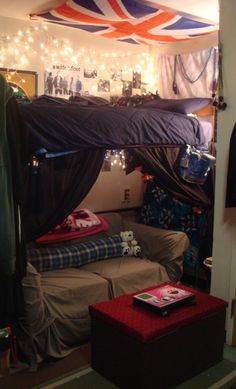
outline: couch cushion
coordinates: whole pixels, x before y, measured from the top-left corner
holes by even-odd
[[[158,264],[145,259],[141,259],[136,257],[118,257],[116,258],[111,258],[108,260],[101,261],[82,266],[81,269],[94,273],[108,280],[110,285],[112,297],[115,297],[126,293],[130,293],[151,286],[159,284],[170,280],[164,267]]]
[[[78,269],[73,268],[50,271],[39,274],[31,264],[27,265],[27,274],[22,281],[25,305],[25,318],[21,323],[23,330],[18,339],[21,349],[28,358],[39,362],[48,355],[56,358],[65,356],[71,352],[81,341],[88,339],[90,332],[90,317],[88,311],[88,304],[94,303],[106,300],[110,298],[108,281],[95,274]]]
[[[80,342],[88,339],[90,335],[90,317],[88,311],[88,305],[93,301],[94,303],[107,300],[111,298],[108,281],[96,274],[74,268],[57,270],[45,272],[41,274],[41,286],[43,291],[45,303],[50,316],[54,319],[55,332],[60,339],[63,339],[63,343],[68,347],[72,347],[76,345]]]

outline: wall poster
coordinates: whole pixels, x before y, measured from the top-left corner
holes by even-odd
[[[45,71],[45,83],[44,92],[46,95],[60,97],[67,99],[71,96],[79,96],[82,92],[83,86],[81,78],[81,68],[78,66],[54,65],[51,65],[53,66]]]

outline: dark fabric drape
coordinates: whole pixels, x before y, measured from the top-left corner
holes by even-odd
[[[228,169],[227,176],[227,180],[226,199],[226,208],[236,207],[236,173],[235,175],[236,167],[236,123],[235,123],[231,136],[230,140],[229,153]]]
[[[214,180],[213,182],[214,173],[213,168],[210,172],[204,185],[191,184],[184,181],[178,174],[175,169],[181,147],[159,147],[157,148],[136,148],[127,150],[126,155],[126,159],[127,173],[131,171],[138,166],[142,166],[142,171],[154,176],[156,184],[165,191],[183,202],[200,207],[203,209],[206,219],[204,229],[201,228],[199,233],[201,242],[199,256],[202,259],[212,255],[213,227],[213,213],[214,191]]]
[[[178,174],[175,169],[175,165],[179,155],[180,147],[155,147],[151,148],[137,148],[129,149],[126,153],[126,159],[127,173],[131,172],[134,168],[141,165],[142,167],[142,171],[150,174],[154,176],[159,187],[181,200],[196,206],[212,207],[213,201],[213,183],[211,173],[209,176],[204,186],[186,183]]]
[[[11,232],[15,235],[15,260],[12,275],[0,273],[0,328],[9,325],[15,327],[18,317],[23,314],[24,306],[22,289],[21,284],[21,278],[25,275],[26,265],[26,255],[25,244],[21,220],[21,211],[27,172],[27,161],[25,149],[27,140],[27,130],[19,112],[19,107],[13,95],[9,100],[6,106],[6,112],[7,138],[9,143],[9,147],[11,162],[12,190],[14,218],[14,231]]]
[[[91,149],[84,151],[78,151],[78,153],[47,159],[43,159],[36,168],[29,167],[29,181],[27,185],[28,192],[25,198],[23,210],[23,219],[26,238],[28,242],[46,233],[62,221],[77,207],[87,194],[95,182],[100,172],[104,160],[105,150],[97,149]]]
[[[131,171],[138,166],[142,166],[142,171],[154,176],[157,186],[164,190],[184,203],[187,203],[202,208],[205,215],[205,225],[200,227],[199,235],[201,244],[200,243],[199,253],[200,263],[205,258],[212,255],[213,229],[213,211],[214,189],[214,180],[213,182],[214,173],[213,168],[210,172],[204,185],[191,184],[184,181],[178,174],[175,169],[181,147],[159,147],[157,148],[140,148],[130,149],[126,151],[126,159],[127,173]]]

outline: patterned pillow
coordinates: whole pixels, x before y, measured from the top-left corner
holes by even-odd
[[[122,239],[119,235],[114,235],[105,239],[101,239],[94,241],[90,241],[69,246],[53,247],[44,247],[28,249],[27,252],[28,261],[40,272],[65,268],[72,267],[78,267],[93,262],[111,257],[123,256]]]

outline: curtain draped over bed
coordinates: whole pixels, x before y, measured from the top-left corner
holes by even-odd
[[[177,199],[183,202],[202,209],[205,215],[205,226],[200,230],[201,242],[199,249],[199,258],[203,259],[212,254],[213,230],[213,213],[214,191],[214,174],[212,168],[204,185],[190,184],[181,179],[176,172],[175,168],[178,158],[180,147],[158,147],[156,148],[139,148],[129,149],[126,153],[126,158],[127,172],[134,170],[136,166],[141,166],[142,172],[155,176],[155,181],[158,187]]]
[[[24,236],[22,233],[22,226],[20,214],[24,190],[27,167],[26,155],[25,151],[27,138],[27,133],[26,128],[19,114],[18,105],[14,97],[10,97],[5,107],[6,123],[7,132],[6,137],[9,148],[11,171],[10,175],[11,179],[11,193],[8,191],[8,202],[12,195],[12,208],[11,212],[13,216],[13,221],[11,229],[7,228],[9,221],[9,215],[6,211],[7,207],[1,196],[1,219],[3,228],[1,232],[1,239],[5,239],[5,243],[0,245],[2,249],[0,256],[2,261],[8,261],[5,266],[1,267],[0,278],[0,328],[6,325],[14,324],[16,320],[23,312],[23,298],[20,279],[25,275],[26,263],[26,254]],[[6,242],[12,238],[11,245],[11,249],[6,249]],[[1,186],[6,185],[6,182],[1,180]],[[5,147],[7,143],[1,143],[1,147]],[[4,155],[4,149],[1,149],[1,155]]]
[[[39,165],[39,169],[32,171],[30,168],[29,181],[27,186],[28,190],[25,198],[23,210],[23,217],[24,225],[27,241],[30,241],[46,233],[58,224],[62,222],[81,202],[90,190],[99,175],[103,162],[105,154],[105,150],[99,149],[90,149],[88,150],[83,150],[73,154],[42,160]]]
[[[211,207],[213,203],[213,183],[212,174],[209,175],[205,185],[203,186],[195,184],[189,184],[180,178],[175,168],[180,150],[180,147],[161,147],[145,148],[139,147],[141,148],[135,148],[129,149],[126,153],[126,157],[127,173],[132,171],[138,166],[142,165],[142,171],[155,176],[156,182],[158,183],[159,187],[177,197],[178,199],[196,206],[196,205],[204,207]]]

